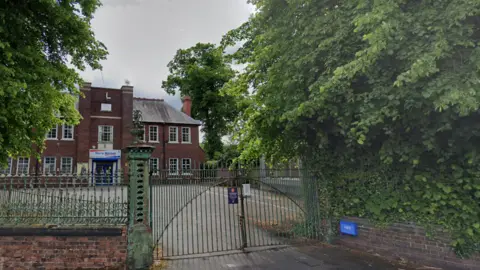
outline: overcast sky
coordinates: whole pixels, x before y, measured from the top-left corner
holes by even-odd
[[[253,12],[253,7],[247,4],[245,0],[103,0],[103,6],[98,9],[92,24],[96,37],[106,45],[109,52],[108,59],[102,62],[104,72],[87,70],[81,73],[85,81],[90,81],[96,86],[119,88],[127,78],[134,87],[134,95],[138,97],[163,98],[177,108],[181,107],[180,99],[166,94],[161,87],[161,83],[168,75],[167,64],[173,57],[178,49],[191,47],[199,42],[217,43],[226,32],[239,26],[248,19],[249,15]]]

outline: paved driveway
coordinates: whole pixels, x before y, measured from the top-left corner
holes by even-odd
[[[241,253],[228,255],[174,260],[162,261],[162,266],[155,269],[167,269],[190,270],[197,269],[204,270],[230,269],[228,270],[245,269],[307,270],[309,269],[334,270],[397,270],[402,269],[404,270],[413,269],[406,266],[400,266],[373,256],[368,254],[356,253],[335,247],[315,246],[309,246],[305,247],[291,247],[252,252],[253,253]]]
[[[152,187],[152,225],[154,239],[159,240],[158,246],[161,250],[163,256],[169,257],[196,254],[237,250],[242,249],[242,243],[246,242],[248,247],[270,246],[285,244],[285,234],[280,237],[269,229],[279,230],[281,226],[285,226],[294,221],[300,221],[303,217],[303,212],[294,202],[282,195],[263,190],[252,189],[251,196],[245,199],[244,206],[245,224],[245,235],[241,234],[242,230],[240,229],[241,201],[237,204],[228,204],[228,187],[211,187],[199,185],[160,185]],[[293,234],[286,238],[295,238]]]

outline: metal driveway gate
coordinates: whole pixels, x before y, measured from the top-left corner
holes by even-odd
[[[300,181],[296,178],[274,178],[260,177],[258,173],[245,175],[241,170],[232,171],[225,169],[203,170],[190,170],[186,173],[161,172],[151,177],[151,223],[155,248],[155,255],[157,259],[170,257],[240,250],[251,247],[262,247],[288,244],[294,239],[298,240],[304,223],[304,213],[299,190]],[[235,192],[231,193],[232,189],[238,193],[238,204],[235,198]],[[250,188],[243,186],[248,183]]]

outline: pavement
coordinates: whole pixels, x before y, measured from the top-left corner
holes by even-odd
[[[164,260],[154,269],[203,270],[210,270],[225,269],[232,270],[249,269],[304,270],[310,269],[329,270],[348,270],[352,269],[365,270],[403,270],[414,269],[406,266],[396,264],[368,254],[351,251],[337,247],[327,246],[306,246],[302,247],[290,247],[276,248],[260,251],[255,251],[248,253],[240,253],[214,256],[191,258],[185,258],[170,260]]]

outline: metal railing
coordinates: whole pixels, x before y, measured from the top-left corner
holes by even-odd
[[[317,239],[321,236],[312,234],[307,226],[302,191],[302,183],[296,175],[284,170],[267,170],[256,167],[244,167],[228,168],[211,164],[197,168],[177,171],[163,170],[152,172],[150,185],[151,202],[151,223],[156,257],[171,257],[196,254],[220,252],[257,247],[290,244],[294,241],[304,241],[309,238]],[[235,202],[230,202],[232,187],[237,193]]]
[[[110,173],[57,174],[41,175],[34,174],[28,175],[0,175],[0,225],[17,226],[46,225],[58,226],[71,225],[119,225],[127,223],[128,211],[127,185],[122,172],[114,172]]]

